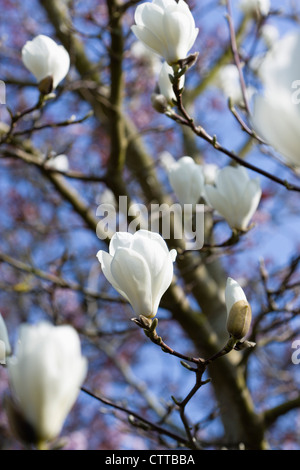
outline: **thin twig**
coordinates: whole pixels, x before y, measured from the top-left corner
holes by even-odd
[[[179,76],[176,80],[176,73],[174,76],[173,89],[176,97],[177,107],[180,114],[179,114],[172,110],[169,110],[165,113],[168,117],[182,125],[187,126],[198,136],[207,142],[218,151],[226,155],[241,165],[267,178],[291,191],[300,192],[300,186],[295,185],[290,183],[286,180],[284,180],[252,164],[241,158],[234,152],[229,150],[221,145],[218,141],[216,136],[212,136],[201,126],[197,126],[194,121],[185,108],[183,104],[181,91],[179,85]]]
[[[29,273],[37,277],[53,284],[62,289],[67,289],[79,292],[88,297],[105,301],[121,303],[128,304],[123,298],[116,298],[90,290],[85,288],[79,284],[69,281],[68,281],[60,276],[54,275],[35,267],[14,258],[0,251],[0,263],[4,263],[8,264],[16,269],[24,272]]]
[[[160,434],[165,435],[171,438],[185,446],[189,448],[190,446],[189,442],[181,436],[174,433],[156,424],[149,421],[135,412],[124,407],[116,404],[107,399],[106,399],[95,394],[84,387],[82,387],[81,390],[88,395],[93,398],[108,406],[112,407],[115,409],[123,412],[130,416],[132,416],[141,422],[146,424],[151,429],[159,433]]]
[[[0,139],[0,144],[7,142],[9,142],[13,133],[13,131],[17,123],[26,116],[37,110],[41,109],[44,104],[46,99],[44,95],[40,94],[38,100],[36,104],[28,108],[27,108],[21,112],[17,112],[15,115],[7,106],[7,110],[9,113],[11,118],[11,122],[10,126],[8,130]]]
[[[54,128],[65,127],[71,125],[83,123],[86,120],[93,115],[93,111],[89,111],[86,115],[81,118],[77,119],[70,118],[60,122],[48,123],[32,127],[32,128],[27,129],[13,133],[13,137],[17,137],[21,136],[25,134],[31,134],[37,131],[40,131],[45,129]]]
[[[226,0],[227,10],[228,14],[226,15],[228,21],[230,33],[231,46],[234,59],[236,65],[239,73],[241,87],[244,104],[248,114],[250,115],[250,111],[247,96],[247,92],[241,65],[238,49],[235,31],[232,14],[231,4],[231,0]]]

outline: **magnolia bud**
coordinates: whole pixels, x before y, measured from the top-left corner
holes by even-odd
[[[55,43],[51,38],[44,35],[38,35],[31,41],[27,41],[22,50],[22,60],[25,66],[36,78],[39,84],[40,92],[46,95],[52,92],[65,77],[69,71],[70,63],[70,58],[68,53],[64,47]]]
[[[150,329],[152,324],[152,320],[151,319],[146,317],[142,315],[139,315],[140,324],[141,324],[143,328]]]
[[[168,103],[166,98],[164,95],[160,94],[153,93],[151,96],[151,103],[154,109],[158,112],[163,114],[167,111],[168,107]]]
[[[227,329],[228,333],[236,339],[240,340],[246,336],[249,330],[251,324],[252,316],[251,308],[249,304],[246,300],[240,300],[235,302],[229,312],[227,322]]]

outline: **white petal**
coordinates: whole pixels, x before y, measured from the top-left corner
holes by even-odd
[[[102,271],[104,275],[110,284],[128,301],[130,301],[129,300],[125,292],[122,290],[114,277],[111,272],[111,265],[113,258],[111,255],[104,251],[100,250],[96,255],[101,265]]]
[[[298,105],[291,103],[291,98],[284,94],[282,89],[278,91],[282,94],[279,98],[274,92],[273,98],[259,95],[255,96],[254,109],[252,117],[252,122],[256,132],[260,135],[276,150],[282,154],[289,163],[300,166],[299,137],[300,116],[298,112]]]
[[[53,56],[49,60],[49,66],[52,71],[53,77],[53,88],[55,89],[60,82],[64,79],[68,72],[70,67],[70,58],[68,53],[63,46],[58,46],[56,52],[53,51]]]
[[[167,245],[161,236],[158,233],[141,230],[136,232],[133,239],[132,248],[142,256],[149,269],[151,286],[152,300],[152,316],[155,316],[162,296],[170,285],[173,277],[173,262],[175,261],[177,253],[175,249],[169,252]]]
[[[177,161],[169,170],[168,175],[170,183],[178,199],[181,204],[195,204],[199,201],[204,189],[204,178],[201,167],[195,163],[193,159],[188,156],[184,156]]]
[[[227,200],[221,195],[220,194],[216,188],[211,185],[206,185],[205,188],[205,198],[208,204],[213,208],[228,221],[228,217],[230,220],[230,208],[229,208]]]
[[[163,271],[165,263],[169,256],[169,252],[165,243],[161,243],[162,237],[158,234],[156,234],[156,238],[152,237],[152,232],[145,231],[144,233],[139,233],[142,231],[139,231],[135,234],[131,248],[141,256],[144,260],[148,267],[151,279],[151,287],[155,281],[155,280],[160,274]],[[144,235],[150,233],[150,236]]]
[[[157,276],[152,279],[152,285],[153,307],[153,316],[155,315],[158,309],[161,299],[163,295],[169,287],[172,281],[173,277],[173,262],[175,261],[177,253],[176,250],[171,250],[168,256],[165,260],[163,268]]]
[[[171,64],[179,60],[187,57],[189,51],[190,43],[190,22],[188,17],[179,12],[174,12],[171,14],[165,14],[163,18],[163,29],[164,31],[167,50],[167,54],[164,56],[167,62]]]
[[[188,43],[187,44],[187,48],[189,52],[190,50],[193,46],[195,42],[199,32],[199,28],[195,28],[194,30],[193,28],[191,35],[190,33],[190,38]]]
[[[190,50],[194,43],[198,34],[198,28],[195,28],[195,22],[192,14],[187,3],[183,0],[179,0],[178,4],[174,4],[168,6],[165,11],[165,15],[169,15],[176,14],[177,16],[177,20],[182,23],[183,30],[182,39],[185,38],[184,42],[187,52]]]
[[[161,41],[161,40],[154,35],[147,27],[140,25],[132,25],[131,29],[137,38],[144,43],[145,47],[146,46],[155,53],[156,53],[164,57],[165,49],[164,43],[163,45]]]
[[[121,248],[117,250],[111,264],[111,272],[115,280],[127,297],[133,309],[137,315],[152,316],[152,302],[151,279],[149,269],[143,257],[138,253],[131,249],[125,248]]]
[[[48,49],[47,45],[50,38],[46,38],[44,35],[39,35],[31,41],[26,42],[26,43],[22,49],[22,60],[27,69],[31,71],[38,81],[42,80],[44,78],[49,74],[48,63],[45,59],[48,55]]]
[[[108,281],[119,294],[121,294],[124,298],[125,299],[129,301],[127,296],[125,292],[123,291],[114,277],[111,272],[111,265],[113,258],[110,254],[105,251],[100,250],[96,255],[101,265],[102,271],[104,275]]]
[[[109,246],[109,252],[112,257],[115,253],[118,248],[123,247],[130,247],[132,242],[133,235],[131,233],[125,232],[116,232],[112,237]]]
[[[228,315],[234,303],[235,303],[241,300],[243,300],[247,301],[246,295],[240,285],[233,279],[229,277],[227,280],[225,291],[225,299],[227,311]]]
[[[138,5],[135,11],[134,16],[135,23],[138,25],[144,25],[142,17],[144,8],[146,7],[146,3],[143,4],[139,5]]]
[[[163,10],[159,7],[154,4],[145,3],[140,11],[140,15],[137,15],[136,16],[136,24],[140,24],[145,26],[154,34],[160,39],[163,35]],[[138,16],[140,17],[140,23],[139,23]]]
[[[153,0],[153,4],[154,4],[158,6],[164,10],[169,6],[174,6],[174,0]]]
[[[259,181],[255,179],[251,179],[247,184],[243,195],[241,195],[239,204],[236,211],[240,220],[239,226],[235,228],[239,228],[243,230],[246,230],[252,217],[257,209],[261,196],[262,192],[261,190]]]
[[[260,185],[258,180],[251,180],[245,168],[241,167],[226,167],[219,171],[216,180],[216,188],[209,185],[205,185],[205,191],[207,202],[223,216],[231,227],[243,230],[247,229],[248,224],[254,213],[258,205],[261,195]]]
[[[227,198],[231,205],[238,205],[240,195],[244,192],[246,185],[249,181],[249,177],[245,168],[241,166],[237,167],[231,167],[229,166],[224,168],[219,172],[217,177],[216,184],[217,188],[221,195]]]
[[[134,233],[131,247],[135,250],[137,246],[136,241],[139,245],[139,240],[141,239],[145,241],[146,243],[153,244],[153,243],[158,244],[163,251],[164,251],[166,255],[168,253],[168,249],[167,245],[165,241],[161,235],[155,232],[150,231],[142,229]],[[142,254],[141,251],[140,254]]]

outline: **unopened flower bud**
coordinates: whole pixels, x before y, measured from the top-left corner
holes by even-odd
[[[168,103],[166,97],[162,94],[153,93],[151,96],[151,102],[154,109],[158,112],[163,114],[167,111],[168,107]]]
[[[146,317],[142,315],[139,315],[140,324],[145,328],[147,329],[151,328],[152,322],[152,320],[151,319]]]
[[[240,300],[233,305],[229,313],[227,321],[227,329],[228,333],[236,339],[240,340],[246,336],[249,330],[251,323],[252,315],[250,306],[248,302],[244,300]]]
[[[56,89],[57,85],[63,80],[69,71],[70,63],[70,58],[68,53],[64,47],[55,43],[51,38],[44,35],[38,35],[31,41],[27,41],[22,50],[22,60],[25,66],[36,78],[39,84],[40,92],[46,95]]]
[[[250,328],[252,317],[251,308],[248,302],[244,292],[240,285],[236,281],[228,277],[225,292],[225,299],[227,311],[227,330],[229,334],[237,340],[243,339],[247,334]]]

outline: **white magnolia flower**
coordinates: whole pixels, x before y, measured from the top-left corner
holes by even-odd
[[[170,184],[176,195],[179,201],[182,205],[187,204],[197,204],[204,190],[204,178],[201,166],[196,163],[190,156],[184,156],[169,167],[168,172],[168,176]]]
[[[174,0],[153,0],[152,3],[147,2],[137,6],[135,13],[135,25],[131,28],[137,38],[153,51],[165,59],[170,65],[174,64],[180,60],[186,58],[196,39],[198,32],[198,28],[195,28],[195,22],[187,4],[184,0],[179,0],[178,3]]]
[[[67,172],[69,169],[69,161],[67,156],[63,154],[59,155],[58,155],[50,159],[46,162],[46,167],[52,169],[60,171]]]
[[[103,273],[112,286],[129,302],[137,315],[142,315],[151,318],[156,315],[161,298],[170,285],[173,277],[173,264],[177,255],[176,250],[169,251],[165,242],[159,234],[145,230],[140,230],[132,234],[125,232],[118,232],[112,237],[109,247],[109,253],[102,251],[97,252],[97,257],[101,265]]]
[[[167,101],[170,105],[174,105],[173,100],[177,100],[175,94],[173,90],[172,84],[170,80],[169,75],[173,76],[174,74],[172,67],[166,62],[164,62],[161,68],[158,79],[158,84],[160,92],[165,97]],[[183,89],[185,78],[184,74],[180,78],[179,83],[179,87]]]
[[[240,0],[240,7],[242,11],[246,14],[261,14],[259,15],[267,16],[270,10],[271,5],[270,0]]]
[[[60,81],[62,81],[68,73],[70,65],[70,58],[68,53],[62,45],[57,45],[54,40],[44,35],[38,35],[31,41],[26,42],[22,50],[22,60],[25,66],[36,78],[39,83],[47,77],[52,77],[53,81],[53,90],[56,88]]]
[[[283,156],[287,163],[299,167],[300,165],[300,136],[299,132],[300,124],[300,95],[299,91],[300,85],[300,63],[299,59],[300,37],[299,32],[288,34],[278,41],[274,45],[267,53],[259,68],[258,72],[264,88],[264,93],[255,95],[252,116],[252,124],[257,133],[270,145]]]
[[[205,197],[207,201],[219,214],[225,218],[229,225],[233,228],[241,230],[246,230],[250,221],[258,206],[262,193],[258,179],[250,179],[245,168],[241,166],[237,167],[232,167],[228,166],[218,171],[216,178],[215,186],[209,185],[205,185]]]
[[[230,334],[238,340],[240,340],[244,338],[248,332],[250,327],[252,317],[251,308],[248,302],[245,294],[238,282],[233,279],[229,277],[227,280],[225,291],[225,300],[227,312],[227,329]]]
[[[11,348],[10,344],[7,330],[6,325],[3,318],[1,314],[0,315],[0,364],[5,364],[6,360],[6,356],[10,355],[11,353]]]
[[[66,417],[76,400],[81,386],[85,378],[87,370],[87,361],[81,354],[80,341],[77,333],[70,325],[56,326],[43,322],[36,325],[21,325],[15,356],[8,358],[7,362],[10,384],[14,399],[25,420],[34,430],[37,442],[51,440],[59,435]]]

